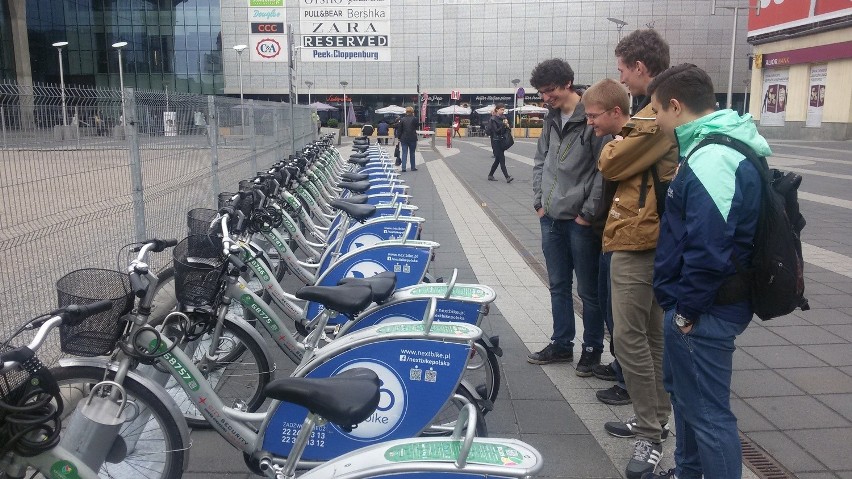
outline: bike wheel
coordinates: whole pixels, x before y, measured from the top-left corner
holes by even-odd
[[[264,353],[263,346],[244,330],[233,326],[226,321],[212,359],[205,359],[205,353],[209,351],[212,338],[210,332],[191,344],[180,345],[185,352],[190,353],[194,363],[226,406],[232,407],[240,401],[248,412],[256,412],[264,402],[263,388],[272,380],[272,367]],[[212,427],[201,414],[176,380],[170,376],[165,388],[174,399],[190,426],[194,428],[203,429]]]
[[[129,420],[122,425],[119,435],[124,444],[116,444],[108,455],[107,460],[98,472],[100,477],[112,478],[116,477],[177,478],[182,477],[185,453],[190,444],[184,444],[178,424],[166,405],[159,401],[156,395],[140,383],[129,377],[123,381],[128,404],[133,406],[135,420]],[[54,367],[51,371],[58,384],[64,404],[63,426],[67,426],[78,403],[88,397],[93,386],[105,379],[105,369],[91,366]],[[115,374],[110,370],[107,375],[107,379],[111,379]]]
[[[479,404],[479,408],[483,415],[488,413],[492,408],[491,406],[496,402],[499,392],[501,381],[501,375],[500,364],[495,353],[487,348],[483,340],[479,338],[476,342],[482,349],[473,348],[471,353],[471,357],[468,363],[464,377],[469,383],[473,385],[479,396],[488,402],[484,404]],[[484,356],[481,351],[485,352]]]
[[[158,283],[155,289],[154,298],[151,308],[151,312],[149,316],[149,323],[153,326],[159,325],[168,314],[176,310],[177,306],[177,301],[175,293],[175,269],[170,266],[158,272]]]
[[[435,417],[431,425],[421,432],[421,436],[427,437],[438,436],[448,436],[452,434],[458,419],[461,410],[469,403],[478,406],[473,394],[463,385],[460,384],[453,395]],[[484,416],[479,407],[476,406],[477,418],[476,436],[481,437],[487,436],[487,428]]]

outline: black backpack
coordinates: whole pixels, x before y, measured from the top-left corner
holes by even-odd
[[[716,299],[716,304],[729,304],[750,298],[754,313],[763,321],[788,314],[798,308],[804,311],[810,309],[804,291],[803,261],[800,234],[806,223],[799,209],[797,191],[803,178],[796,174],[769,168],[766,158],[757,155],[751,147],[736,139],[722,135],[713,135],[703,139],[689,155],[707,144],[721,144],[736,150],[747,158],[761,175],[762,183],[761,206],[754,241],[754,248],[751,264],[744,268],[734,257],[737,274],[727,279],[720,289]]]

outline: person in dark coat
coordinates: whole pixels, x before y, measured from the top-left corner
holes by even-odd
[[[405,116],[400,121],[395,133],[400,142],[401,146],[402,156],[401,171],[406,172],[406,159],[410,158],[411,171],[417,171],[415,164],[415,152],[418,138],[417,134],[418,126],[418,121],[414,114],[414,109],[409,106],[406,110]]]
[[[494,157],[494,161],[489,172],[488,181],[497,181],[493,176],[499,165],[507,183],[511,183],[514,178],[508,174],[505,162],[505,152],[502,141],[503,137],[510,133],[508,122],[504,115],[505,109],[505,103],[496,104],[491,116],[485,126],[485,132],[491,139],[491,145]]]

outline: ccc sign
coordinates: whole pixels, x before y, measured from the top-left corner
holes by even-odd
[[[251,23],[251,29],[252,33],[261,34],[285,34],[286,30],[283,23]]]

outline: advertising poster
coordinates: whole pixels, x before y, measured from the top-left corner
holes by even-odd
[[[301,60],[311,62],[336,61],[366,62],[377,61],[391,61],[390,38],[390,0],[300,0],[299,19],[301,54]]]
[[[277,63],[289,62],[289,52],[286,28],[286,10],[284,0],[248,0],[248,15],[250,26],[248,48],[250,62]]]
[[[163,113],[164,125],[164,136],[177,136],[176,112],[172,111],[167,111]]]
[[[825,102],[825,96],[827,69],[827,65],[815,65],[811,67],[810,74],[810,85],[809,89],[807,114],[805,127],[820,127],[822,119],[823,109]]]
[[[763,88],[763,99],[761,109],[761,117],[760,124],[763,126],[784,126],[787,106],[787,93],[789,73],[789,69],[764,69]]]

